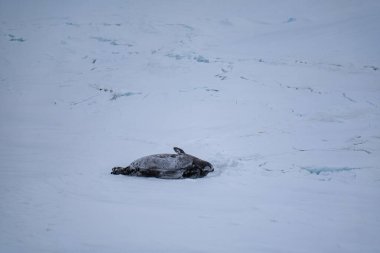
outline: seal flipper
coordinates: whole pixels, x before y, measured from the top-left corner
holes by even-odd
[[[127,167],[114,167],[112,170],[111,174],[118,175],[120,174],[125,175],[131,175],[137,172],[137,170],[132,168],[129,166]]]
[[[111,174],[118,175],[119,174],[123,174],[123,171],[127,168],[119,167],[115,167],[113,168],[112,169],[112,170]]]
[[[175,147],[173,148],[176,153],[179,154],[185,154],[185,152],[181,149],[177,147]]]
[[[200,169],[192,167],[192,168],[187,169],[182,175],[183,178],[197,178],[205,176],[203,174],[202,176],[202,171]]]

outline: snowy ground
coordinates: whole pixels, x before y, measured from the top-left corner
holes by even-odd
[[[285,252],[380,252],[380,1],[294,1],[231,1],[43,1],[24,1],[0,0],[0,252]],[[124,166],[144,155],[172,152],[173,145],[213,163],[216,170],[204,179],[164,180],[109,175],[112,166]]]

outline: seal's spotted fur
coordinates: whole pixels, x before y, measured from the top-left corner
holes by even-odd
[[[198,178],[203,177],[214,170],[212,165],[208,162],[193,156],[185,153],[181,148],[174,147],[175,154],[159,154],[146,156],[136,160],[126,167],[117,167],[113,168],[111,174],[118,174],[134,176],[163,178],[169,179],[192,178]]]

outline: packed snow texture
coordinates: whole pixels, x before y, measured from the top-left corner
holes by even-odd
[[[376,0],[309,0],[233,0],[229,1],[123,0],[46,1],[0,0],[0,252],[92,252],[184,252],[269,252],[380,252],[380,2]],[[173,146],[179,146],[188,153],[213,163],[215,171],[200,179],[168,180],[110,175],[112,167],[128,165],[137,158],[152,154],[171,152]]]

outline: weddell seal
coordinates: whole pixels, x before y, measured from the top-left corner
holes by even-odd
[[[146,177],[152,177],[168,179],[195,178],[205,177],[210,172],[214,171],[212,164],[191,155],[187,154],[180,148],[174,147],[175,154],[159,154],[146,156],[136,160],[126,167],[114,167],[111,173],[116,175],[120,174],[124,175]]]

